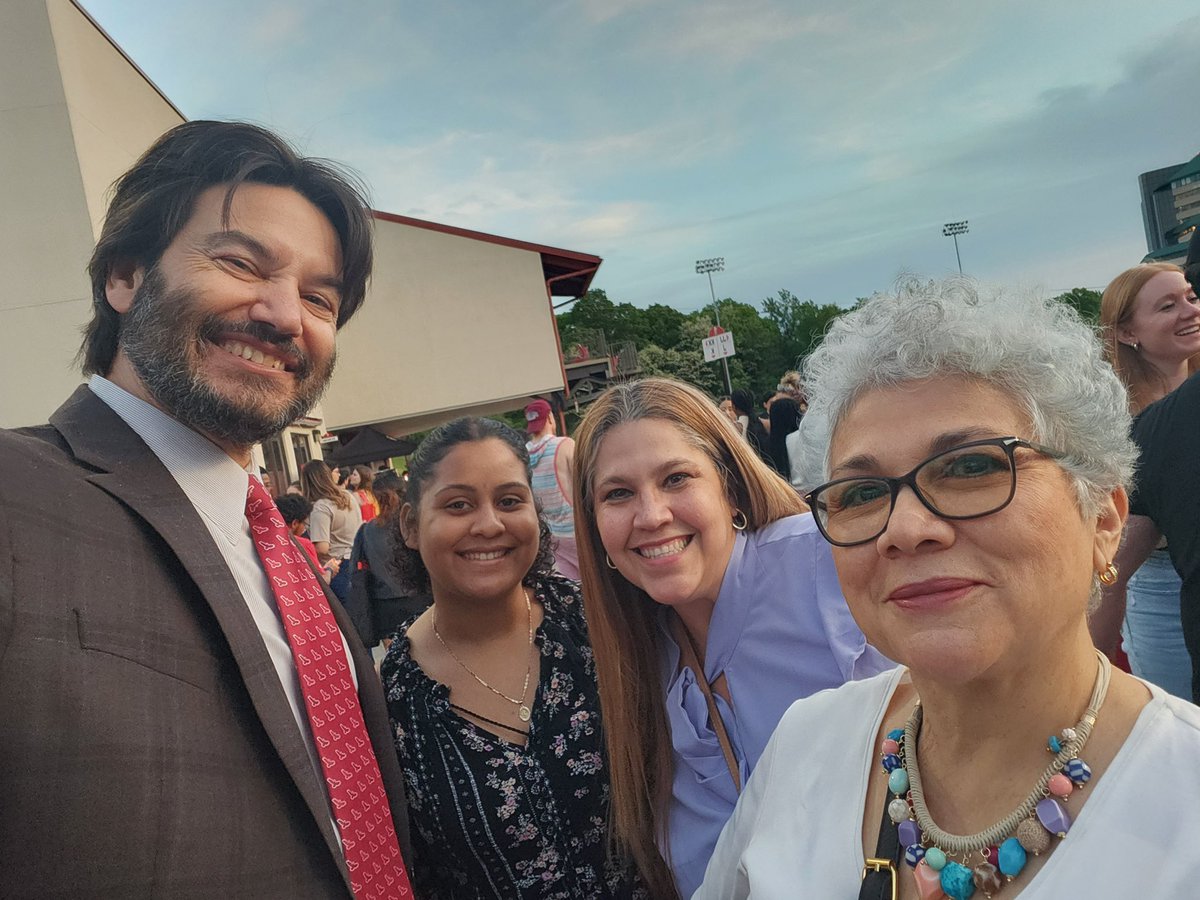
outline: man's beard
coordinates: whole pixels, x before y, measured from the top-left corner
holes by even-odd
[[[190,428],[232,445],[246,447],[281,432],[286,426],[311,409],[324,392],[337,360],[335,351],[325,363],[315,362],[289,337],[265,322],[226,322],[218,316],[205,314],[195,293],[184,286],[168,291],[163,277],[155,265],[147,273],[121,323],[120,346],[153,399],[172,416]],[[295,386],[286,394],[270,375],[258,379],[248,372],[244,383],[228,389],[228,396],[206,380],[201,367],[205,356],[227,352],[214,342],[218,335],[227,339],[240,333],[272,345],[297,365],[291,373]]]

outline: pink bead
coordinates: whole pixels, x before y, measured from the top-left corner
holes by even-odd
[[[941,887],[940,874],[929,867],[927,863],[922,859],[913,870],[913,874],[919,897],[923,900],[941,900],[944,896]]]
[[[1051,794],[1065,800],[1070,796],[1074,789],[1074,785],[1070,778],[1063,773],[1059,772],[1050,778],[1048,784],[1048,789]]]
[[[882,754],[898,754],[900,748],[898,742],[892,739],[885,739],[882,745]]]

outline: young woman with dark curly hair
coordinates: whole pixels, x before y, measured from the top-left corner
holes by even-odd
[[[411,871],[416,894],[423,898],[628,898],[648,896],[629,865],[608,854],[609,786],[593,660],[576,583],[554,574],[549,531],[534,501],[524,438],[506,425],[488,419],[461,418],[431,432],[410,460],[408,494],[400,513],[396,566],[414,591],[429,590],[435,603],[398,633],[380,669],[406,780],[414,853]]]

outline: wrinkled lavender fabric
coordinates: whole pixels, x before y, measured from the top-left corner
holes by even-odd
[[[753,533],[738,533],[710,624],[704,663],[709,684],[724,672],[733,702],[733,709],[718,695],[716,701],[738,762],[743,785],[747,781],[783,713],[796,699],[892,668],[894,664],[869,645],[851,616],[841,592],[828,543],[821,537],[809,513],[782,519]],[[670,858],[681,896],[689,897],[698,887],[721,830],[738,800],[695,673],[679,666],[680,655],[664,611],[659,628],[666,648],[661,670],[674,752],[674,771],[669,830]]]

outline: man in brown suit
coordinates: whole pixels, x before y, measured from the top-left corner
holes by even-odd
[[[190,122],[169,132],[118,182],[91,264],[94,309],[81,354],[90,382],[78,389],[44,426],[0,433],[0,898],[353,898],[346,858],[351,844],[340,831],[285,629],[245,516],[251,447],[307,411],[320,395],[334,367],[336,331],[361,305],[372,262],[369,213],[360,192],[329,165],[300,157],[269,131],[239,123]],[[378,679],[360,642],[342,639],[383,786],[403,855],[409,852],[403,783]],[[353,630],[340,605],[329,601],[343,635]],[[369,896],[404,896],[395,888]]]

